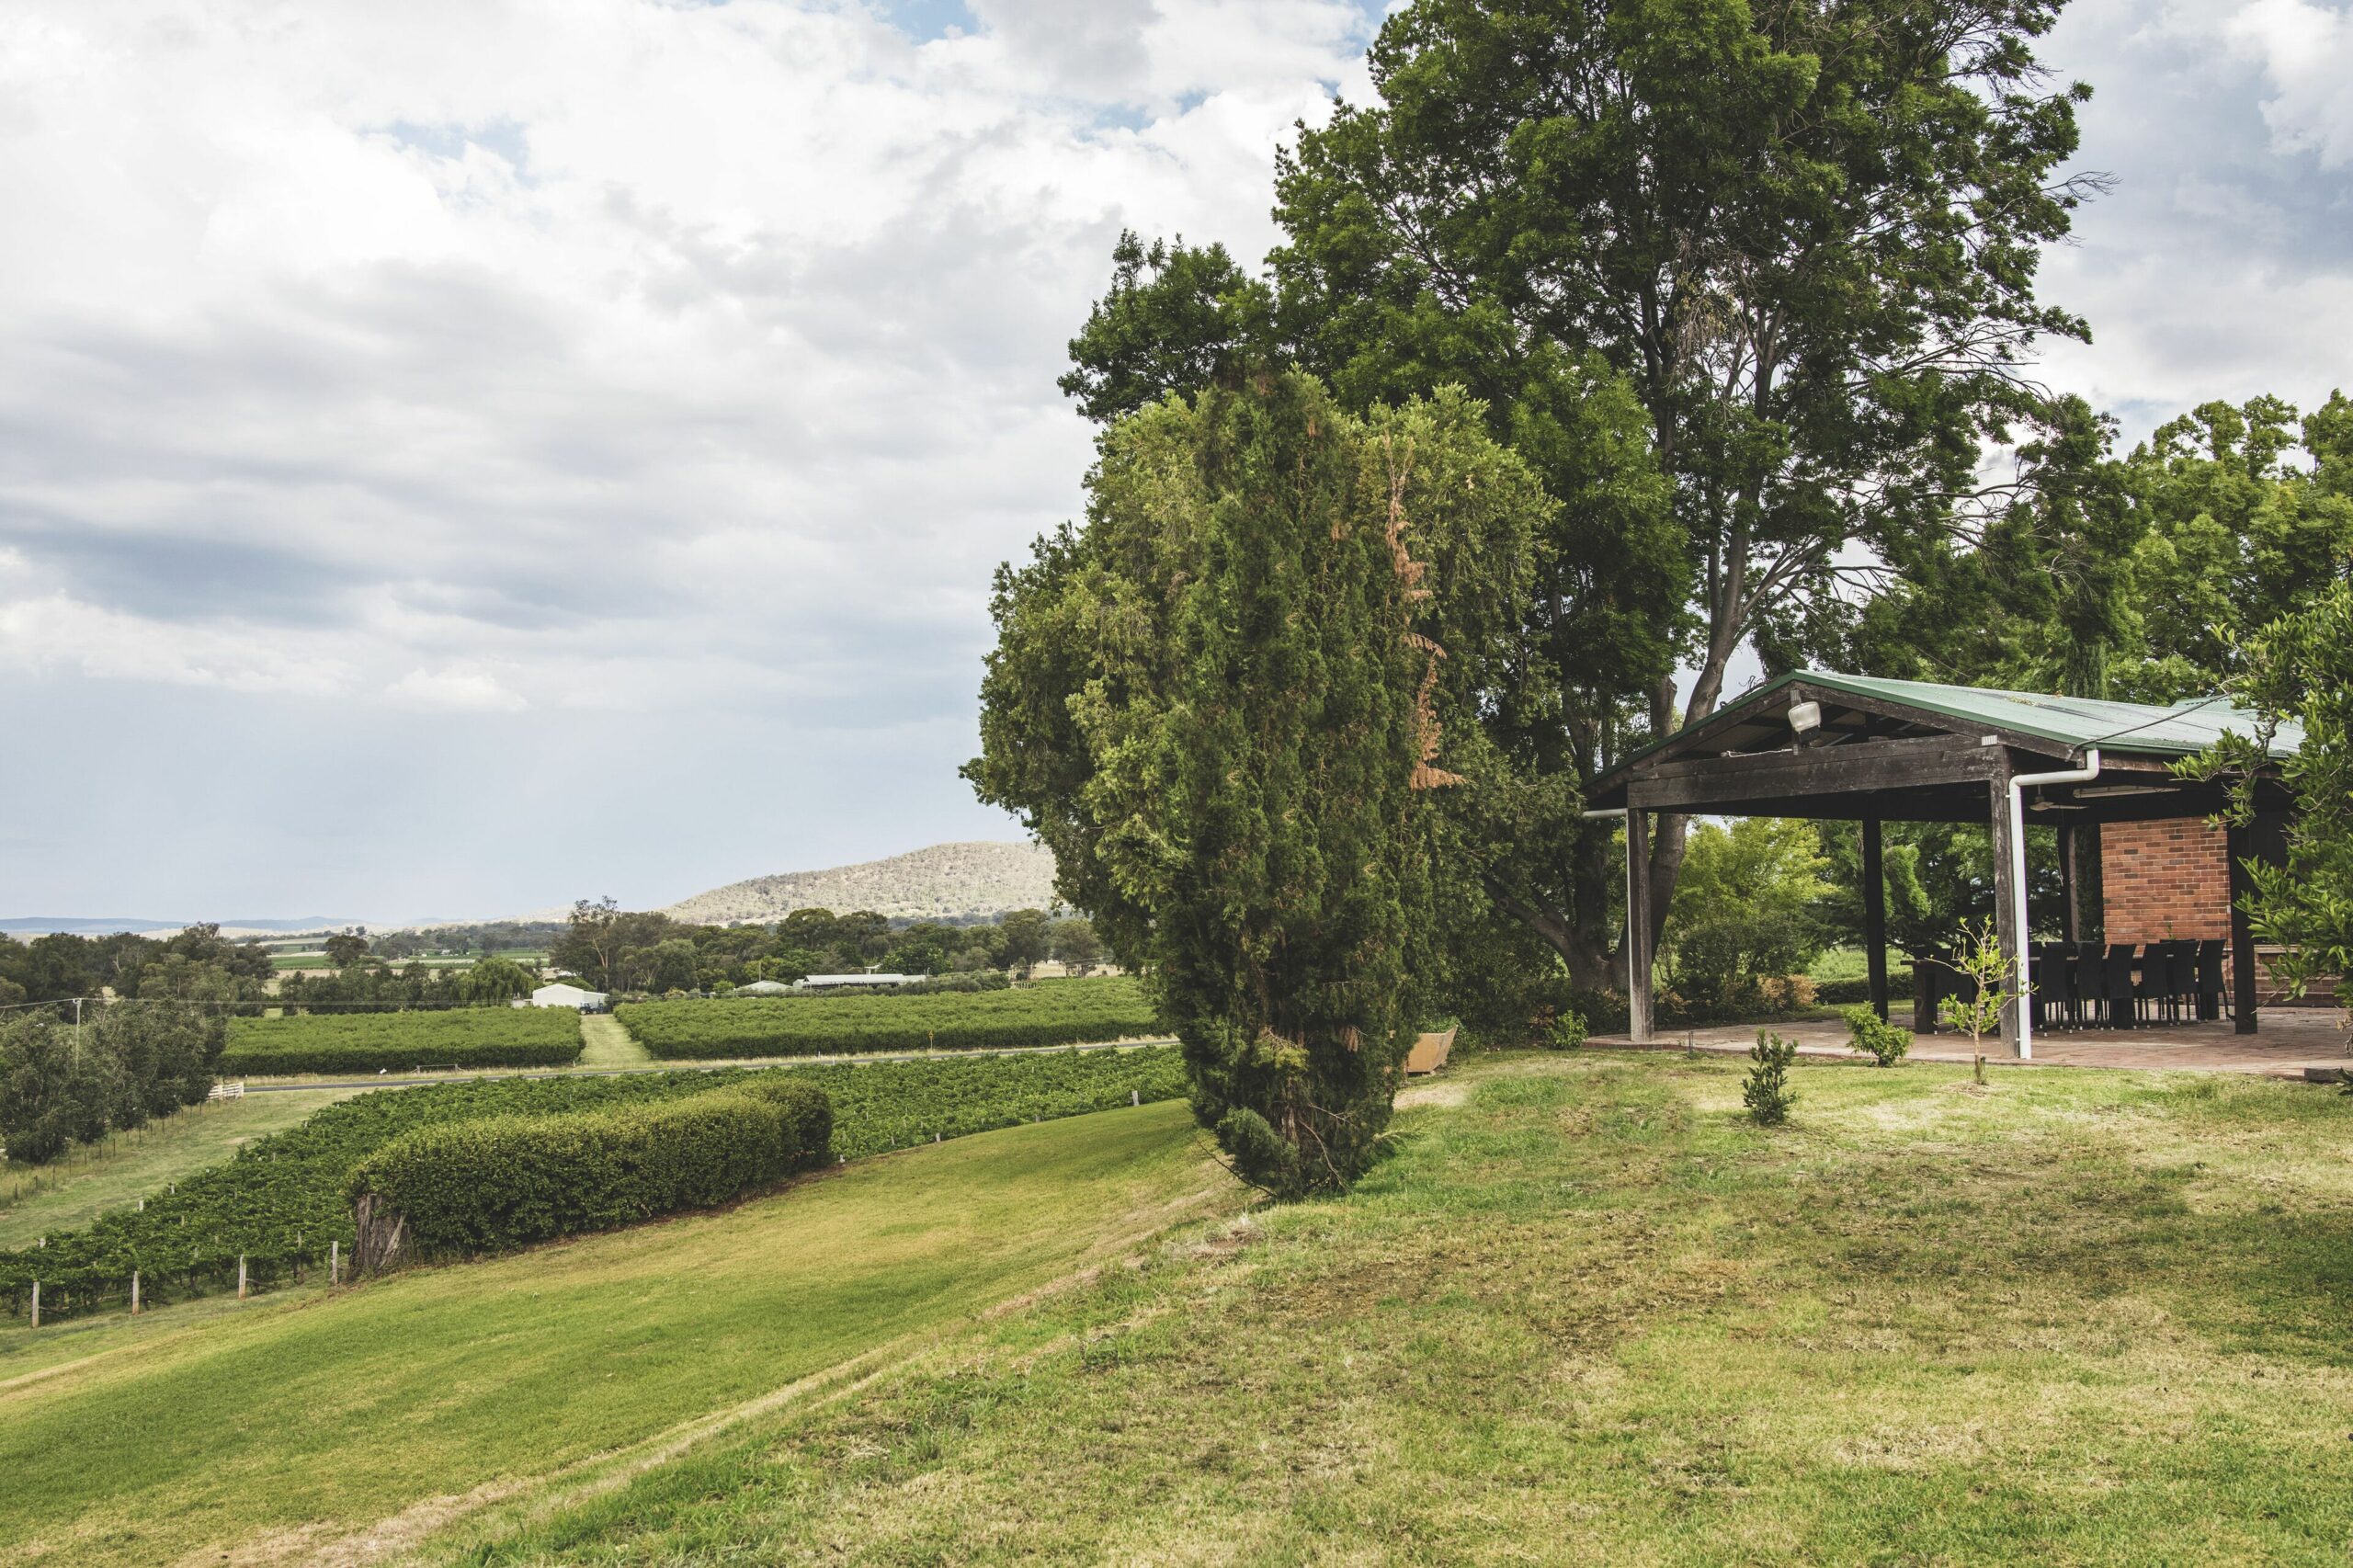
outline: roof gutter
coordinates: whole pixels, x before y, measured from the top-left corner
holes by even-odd
[[[2029,787],[2087,783],[2101,776],[2101,755],[2097,745],[2085,751],[2083,767],[2072,769],[2011,776],[2007,801],[2016,943],[2016,951],[2004,955],[2014,966],[2018,992],[2016,1034],[2018,1055],[2021,1060],[2031,1060],[2032,1011],[2029,968],[2027,950],[2029,944],[2027,866],[2023,791]]]

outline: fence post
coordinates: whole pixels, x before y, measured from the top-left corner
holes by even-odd
[[[1140,1090],[1131,1090],[1131,1107],[1140,1107],[1141,1102],[1140,1096]]]
[[[132,1315],[139,1315],[142,1310],[141,1274],[135,1269],[131,1277],[131,1311]]]
[[[246,1255],[240,1254],[238,1259],[238,1278],[237,1299],[242,1301],[247,1298],[247,1272]]]
[[[30,1303],[30,1328],[37,1329],[40,1325],[40,1282],[36,1280],[32,1282]]]
[[[339,1276],[339,1239],[331,1240],[330,1259],[330,1287],[338,1283]]]

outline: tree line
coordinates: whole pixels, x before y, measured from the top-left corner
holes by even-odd
[[[69,1021],[44,1008],[0,1014],[0,1156],[35,1165],[50,1162],[75,1143],[94,1142],[111,1132],[133,1130],[207,1098],[225,1044],[227,1025],[223,1011],[150,999],[85,1005],[79,1021]]]
[[[1103,948],[1089,919],[1031,909],[1012,911],[993,922],[960,926],[930,921],[898,922],[870,911],[840,915],[817,907],[794,910],[775,924],[696,925],[656,912],[623,911],[610,899],[580,901],[550,949],[550,962],[606,993],[655,994],[717,991],[762,981],[790,983],[816,973],[892,972],[930,977],[1008,971],[1025,979],[1038,964],[1053,958],[1074,973],[1087,973],[1103,963]]]
[[[100,937],[55,933],[20,941],[0,934],[0,1006],[99,996],[230,1003],[257,1001],[274,971],[270,956],[258,941],[232,942],[222,936],[218,925],[196,925],[163,939],[119,932]]]

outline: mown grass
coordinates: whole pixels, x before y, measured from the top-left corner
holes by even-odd
[[[348,1088],[269,1093],[199,1104],[134,1131],[113,1134],[97,1143],[74,1147],[51,1164],[34,1167],[11,1162],[0,1166],[0,1252],[28,1245],[40,1237],[84,1227],[102,1212],[131,1206],[141,1198],[230,1158],[239,1145],[297,1124],[322,1107],[361,1091]]]
[[[1741,1119],[1736,1063],[1600,1055],[1481,1062],[1400,1114],[1398,1152],[1347,1199],[1277,1209],[1199,1233],[824,1409],[800,1411],[553,1513],[512,1512],[444,1536],[427,1557],[478,1564],[975,1562],[2345,1562],[2353,1535],[2353,1103],[2315,1088],[2222,1076],[2018,1070],[1977,1091],[1961,1068],[1799,1067],[1796,1124],[1768,1134]]]
[[[791,1384],[947,1330],[986,1305],[1052,1279],[1106,1247],[1235,1199],[1231,1181],[1203,1161],[1182,1107],[1165,1104],[1004,1131],[861,1163],[734,1209],[571,1242],[484,1264],[412,1271],[332,1296],[312,1290],[233,1309],[216,1303],[92,1324],[74,1335],[70,1360],[19,1327],[0,1336],[0,1562],[42,1564],[213,1560],[311,1562],[364,1526],[394,1541],[492,1496],[529,1492],[574,1465],[631,1463],[632,1445],[653,1444]]]

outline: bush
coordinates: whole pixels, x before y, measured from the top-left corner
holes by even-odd
[[[652,1054],[664,1059],[709,1060],[745,1057],[1051,1046],[1105,1042],[1150,1035],[1159,1027],[1156,1014],[1137,982],[1127,979],[1061,981],[1008,991],[953,994],[710,1000],[620,1006],[615,1016]]]
[[[1768,1031],[1760,1031],[1749,1055],[1753,1064],[1744,1085],[1744,1102],[1759,1126],[1777,1126],[1785,1122],[1797,1098],[1787,1085],[1787,1074],[1796,1056],[1796,1041]]]
[[[1851,1042],[1855,1048],[1872,1056],[1880,1068],[1891,1067],[1904,1057],[1913,1043],[1913,1033],[1880,1018],[1870,1006],[1859,1006],[1843,1008],[1841,1015],[1849,1028]]]
[[[1545,1025],[1540,1037],[1543,1045],[1555,1049],[1573,1049],[1583,1045],[1589,1034],[1586,1019],[1574,1009],[1563,1008],[1552,1016]]]
[[[468,1007],[436,1011],[296,1016],[232,1020],[223,1070],[259,1075],[404,1071],[423,1066],[506,1067],[558,1065],[576,1061],[582,1045],[578,1015],[568,1008]]]
[[[503,1116],[418,1129],[392,1141],[358,1164],[345,1190],[354,1203],[371,1197],[386,1214],[405,1217],[407,1244],[422,1255],[472,1254],[504,1249],[563,1235],[609,1229],[678,1210],[717,1204],[830,1158],[831,1109],[822,1092],[804,1085],[779,1083],[720,1088],[678,1100],[541,1117]]]

